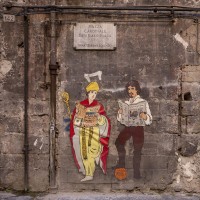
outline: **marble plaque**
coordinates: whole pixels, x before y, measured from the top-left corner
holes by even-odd
[[[90,50],[115,50],[116,48],[116,26],[112,23],[77,23],[74,27],[74,47],[75,49]]]

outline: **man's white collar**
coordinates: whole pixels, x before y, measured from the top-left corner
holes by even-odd
[[[136,99],[140,98],[140,95],[138,95],[134,98],[130,98],[129,102],[130,100],[130,103],[133,103]]]

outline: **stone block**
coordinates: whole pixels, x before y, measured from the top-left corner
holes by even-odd
[[[23,121],[18,117],[11,117],[13,116],[5,117],[5,115],[3,119],[2,117],[2,123],[5,124],[5,132],[10,133],[8,132],[13,133],[21,133],[23,129]]]
[[[170,174],[172,174],[176,172],[177,170],[178,161],[178,157],[176,156],[169,156],[169,157],[167,165],[167,169]]]
[[[61,191],[70,192],[80,192],[89,191],[87,190],[91,191],[95,191],[95,184],[85,183],[73,183],[59,182],[59,188]]]
[[[154,117],[153,120],[152,124],[150,126],[146,126],[145,129],[146,132],[149,133],[154,133],[152,134],[159,133],[178,133],[179,131],[178,116],[173,115],[169,116],[165,115],[167,116]]]
[[[157,155],[158,151],[158,144],[156,143],[147,142],[149,143],[144,143],[143,149],[142,150],[142,154],[145,155]]]
[[[107,114],[109,115],[116,116],[117,116],[117,115],[119,108],[117,101],[109,100],[107,100],[107,105],[105,109]]]
[[[117,181],[119,182],[117,183],[112,184],[112,191],[126,190],[127,191],[133,191],[135,187],[135,185],[133,181],[125,180],[121,181]]]
[[[159,122],[158,120],[157,126],[158,132],[176,133],[180,132],[179,131],[178,116],[163,116]]]
[[[39,136],[44,136],[48,137],[49,133],[50,126],[49,121],[49,116],[43,115],[45,116],[29,116],[28,123],[29,129],[29,133],[30,135]]]
[[[156,170],[147,170],[144,172],[145,178],[144,177],[145,181],[145,186],[146,184],[149,188],[153,189],[157,189],[162,190],[166,189],[168,184],[172,183],[173,179],[173,174],[168,172],[168,170],[166,169],[160,169]]]
[[[7,188],[12,188],[14,190],[21,190],[21,192],[24,188],[24,169],[22,168],[15,168],[11,170],[12,169],[8,169],[0,168],[0,175],[1,173],[0,180],[0,187]]]
[[[29,136],[29,143],[30,153],[33,154],[49,154],[49,137],[45,136],[31,136],[33,135]]]
[[[49,186],[49,173],[48,169],[41,170],[40,168],[40,170],[36,170],[30,169],[29,174],[30,178],[29,179],[29,186],[31,191],[36,192],[44,192],[48,190]]]
[[[182,101],[181,107],[182,105],[182,109],[181,111],[183,116],[189,116],[187,115],[191,116],[194,116],[199,115],[200,107],[200,101]]]
[[[16,55],[18,55],[18,45],[22,42],[22,38],[20,36],[24,35],[23,34],[23,29],[20,29],[23,27],[19,26],[17,28],[17,23],[3,23],[3,31],[0,33],[3,33],[2,36],[4,38],[3,45],[6,46],[10,43],[12,43],[13,48],[4,48],[5,53],[7,58],[11,59],[15,59]],[[14,35],[10,35],[13,34],[14,27],[15,27],[15,31],[18,31],[18,34]],[[15,24],[14,26],[13,28],[13,24]]]
[[[95,188],[94,186],[94,189],[96,192],[107,193],[111,192],[111,185],[109,182],[108,184],[104,183],[97,183],[99,184],[94,184]]]
[[[58,149],[58,154],[61,155],[65,156],[72,155],[72,148],[70,143],[65,141],[64,139],[62,142],[61,140],[58,144],[59,148]]]
[[[50,110],[49,103],[46,101],[41,101],[37,99],[38,100],[34,99],[30,99],[29,102],[29,108],[31,115],[45,116],[46,114],[48,117]]]
[[[30,47],[32,51],[31,53],[34,54],[40,53],[44,51],[44,39],[43,37],[38,35],[37,33],[37,36],[35,32],[33,37],[30,37],[29,44]],[[43,59],[42,60],[43,62]]]
[[[29,157],[29,178],[30,190],[33,191],[47,191],[47,190],[49,186],[49,155],[39,154],[30,154]]]
[[[0,168],[2,168],[13,171],[15,167],[16,168],[20,168],[19,169],[24,167],[24,155],[22,154],[14,154],[16,155],[8,154],[0,154]]]
[[[198,65],[199,63],[198,58],[198,54],[196,52],[190,51],[191,52],[188,51],[186,55],[186,63],[184,64],[189,65]]]
[[[200,125],[199,120],[200,122],[200,116],[188,116],[187,119],[187,133],[191,134],[195,133],[193,134],[196,134],[200,132]]]
[[[169,85],[171,84],[164,86],[166,85],[162,86],[163,85],[153,88],[152,87],[152,91],[150,95],[151,98],[158,98],[162,100],[166,100],[164,99],[171,100],[177,100],[178,98],[179,87],[178,83],[174,83],[176,84],[173,84]]]
[[[160,114],[161,116],[166,115],[178,115],[179,109],[179,103],[176,101],[160,101]]]
[[[200,71],[200,66],[184,66],[182,69],[183,72],[197,72]],[[185,74],[186,74],[187,73],[185,73]]]
[[[1,135],[0,145],[0,149],[1,153],[8,154],[21,154],[23,153],[24,141],[24,136],[21,134],[6,134],[2,136]]]
[[[4,77],[3,85],[3,89],[8,92],[15,96],[19,97],[15,99],[22,99],[24,95],[23,94],[24,91],[22,79],[20,79],[20,70],[18,66],[17,67],[15,62],[13,65],[12,71],[11,69],[8,73],[7,72],[5,79]]]
[[[145,130],[144,135],[144,139],[145,143],[149,143],[147,142],[154,143],[158,143],[159,141],[158,135],[154,133],[154,134],[147,133]]]
[[[80,101],[82,99],[82,95],[84,92],[85,96],[86,99],[86,93],[87,92],[83,91],[83,83],[75,81],[76,79],[72,80],[66,85],[64,90],[68,92],[70,95],[70,101],[74,102],[76,101]],[[78,81],[80,79],[78,78],[77,78]],[[76,88],[76,90],[73,89]],[[71,102],[70,103],[71,105]]]
[[[2,108],[1,106],[2,111],[6,117],[10,118],[11,116],[14,117],[19,117],[17,118],[22,119],[22,117],[24,113],[24,102],[19,99],[19,100],[14,99],[16,100],[10,99],[9,98],[5,101],[2,101],[1,104]]]
[[[182,81],[185,82],[200,82],[200,71],[198,70],[196,71],[188,71],[182,74]]]
[[[60,177],[61,182],[74,183],[82,183],[80,182],[85,176],[81,173],[79,173],[77,168],[73,168],[75,169],[69,169],[67,170],[67,174],[62,174],[62,177]],[[90,182],[95,183],[95,179]]]
[[[34,170],[38,170],[40,169],[49,171],[47,170],[49,167],[49,155],[45,154],[30,154],[29,157],[30,169]],[[43,162],[40,161],[42,160]]]
[[[184,96],[188,94],[189,94],[192,96],[190,97],[192,101],[198,101],[200,98],[199,99],[200,95],[200,84],[197,82],[193,82],[189,83],[187,82],[183,82],[182,85],[182,99],[186,101],[188,99],[184,99]]]
[[[171,100],[176,100],[177,101],[178,100],[179,88],[179,83],[175,83],[175,85],[172,84],[171,86],[167,87],[166,92],[166,97],[164,98]]]
[[[76,167],[74,159],[72,155],[72,152],[71,155],[59,155],[58,158],[58,166],[60,169],[62,173],[62,169],[63,171],[63,173],[67,173],[67,169],[68,170],[76,169]]]
[[[160,116],[160,101],[152,100],[148,101],[148,102],[151,113],[153,117],[158,116]]]
[[[11,188],[15,190],[23,190],[24,188],[24,155],[16,154],[17,155],[7,154],[1,154],[0,157],[0,187],[7,188]]]
[[[141,169],[167,169],[167,163],[168,165],[169,157],[167,156],[159,156],[153,155],[155,156],[151,156],[147,155],[149,156],[142,156],[141,163]]]
[[[187,157],[192,156],[197,153],[197,150],[199,142],[200,137],[197,135],[182,135],[181,137],[181,141],[179,142],[181,142],[180,146],[181,144],[179,151],[180,149],[180,154],[183,156]]]
[[[138,188],[140,188],[140,190],[142,190],[146,188],[147,187],[149,186],[145,186],[145,180],[144,175],[145,175],[143,171],[141,169],[141,174],[142,178],[140,179],[134,179],[133,176],[133,170],[127,170],[127,178],[123,180],[117,180],[115,177],[115,182],[112,182],[111,188],[113,192],[116,191],[121,191],[119,190],[128,191],[126,192],[130,191],[131,192]]]
[[[107,171],[105,175],[102,170],[98,165],[97,168],[95,171],[94,175],[94,179],[95,183],[100,184],[108,184],[112,182],[112,179],[114,174],[113,169],[107,169]]]
[[[157,136],[159,140],[158,144],[157,142],[158,148],[158,155],[168,155],[173,156],[175,153],[177,149],[177,136],[172,134],[162,134]]]

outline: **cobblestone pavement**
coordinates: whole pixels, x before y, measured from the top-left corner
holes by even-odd
[[[150,195],[132,194],[112,193],[107,194],[97,193],[62,193],[41,195],[39,194],[34,197],[27,195],[18,195],[10,193],[2,192],[0,192],[0,200],[200,200],[200,195],[188,195],[190,196],[184,195],[166,195],[168,194],[160,195]]]

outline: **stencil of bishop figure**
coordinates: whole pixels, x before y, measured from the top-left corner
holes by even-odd
[[[75,108],[73,112],[70,124],[70,138],[72,146],[72,151],[75,162],[78,169],[85,177],[80,181],[82,182],[92,180],[94,175],[95,169],[96,164],[99,164],[104,174],[106,174],[106,170],[107,158],[109,147],[108,147],[110,132],[110,121],[106,115],[103,105],[96,100],[95,99],[99,90],[99,86],[97,82],[90,82],[86,88],[87,95],[87,99],[84,100],[79,103],[77,103]]]

